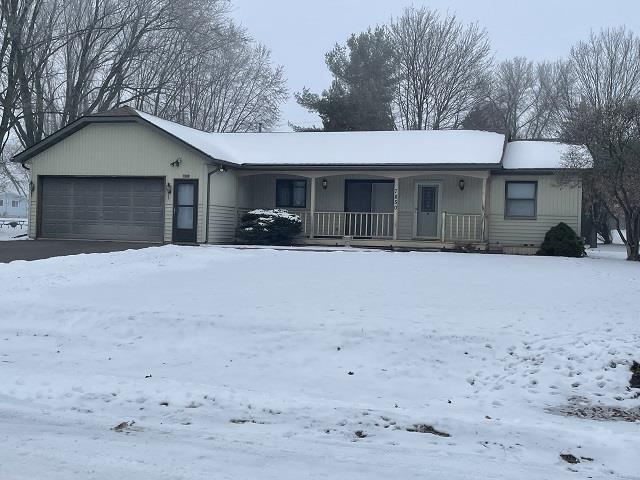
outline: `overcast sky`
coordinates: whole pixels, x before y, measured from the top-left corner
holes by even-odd
[[[234,18],[247,28],[253,37],[270,48],[275,62],[284,66],[291,98],[282,110],[282,121],[277,130],[288,130],[287,122],[305,126],[320,124],[318,117],[297,106],[292,94],[306,86],[319,93],[331,83],[331,77],[324,63],[324,56],[337,42],[344,43],[350,34],[363,31],[368,27],[387,22],[393,16],[399,16],[405,7],[425,5],[443,11],[455,13],[463,22],[477,22],[488,31],[497,60],[523,55],[535,60],[556,59],[565,56],[573,43],[588,36],[591,30],[626,24],[637,31],[637,22],[640,17],[640,0],[391,0],[232,0]]]

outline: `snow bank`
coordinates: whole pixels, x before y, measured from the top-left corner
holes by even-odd
[[[631,410],[640,406],[636,393],[628,390],[630,362],[638,357],[638,296],[619,294],[621,283],[626,291],[640,291],[639,266],[610,258],[578,259],[451,254],[246,249],[168,246],[137,251],[88,255],[0,265],[0,283],[4,284],[0,357],[0,469],[3,479],[212,478],[297,479],[301,478],[366,479],[384,478],[511,479],[637,478],[638,425],[628,422],[606,422],[561,415],[574,405]],[[571,466],[558,457],[562,452],[585,458]]]

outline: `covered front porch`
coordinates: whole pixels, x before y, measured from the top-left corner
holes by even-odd
[[[486,248],[487,231],[486,214],[488,171],[431,172],[351,172],[329,171],[319,172],[297,171],[276,172],[244,171],[238,177],[238,215],[255,208],[282,208],[300,216],[303,222],[302,242],[308,244],[401,247],[412,248],[450,248],[469,246],[478,249]]]

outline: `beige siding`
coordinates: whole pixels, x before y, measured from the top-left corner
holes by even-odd
[[[236,206],[237,196],[237,181],[235,171],[231,171],[211,173],[210,178],[209,219],[209,243],[229,243],[234,241],[237,221],[237,210]]]
[[[440,175],[436,176],[423,176],[400,179],[399,195],[398,240],[409,240],[415,238],[415,224],[417,203],[416,188],[419,183],[433,183],[439,185],[441,198],[440,211],[458,214],[482,214],[482,186],[483,180],[479,178],[450,175]],[[461,191],[458,186],[458,180],[465,179],[465,188]]]
[[[507,246],[540,245],[549,229],[561,222],[565,222],[580,234],[582,192],[580,187],[574,186],[559,185],[554,175],[501,176],[492,177],[490,192],[489,239],[491,244],[499,246]],[[505,181],[538,181],[537,206],[537,218],[533,220],[505,219]]]
[[[91,124],[44,151],[31,160],[32,176],[37,189],[37,177],[46,175],[95,176],[143,176],[164,177],[165,182],[173,183],[174,179],[188,178],[199,180],[198,225],[197,237],[199,242],[205,242],[205,214],[207,170],[206,157],[159,133],[148,127],[134,123],[121,124]],[[170,243],[172,234],[173,197],[167,194],[165,208],[165,227],[164,240]],[[29,236],[34,239],[36,233],[36,218],[38,193],[36,190],[31,197]],[[183,159],[179,168],[169,166],[179,157]]]
[[[399,185],[398,237],[401,241],[414,239],[414,229],[417,203],[416,192],[416,185],[421,182],[437,183],[441,188],[441,211],[462,214],[482,214],[482,179],[470,176],[439,174],[437,175],[424,175],[401,178]],[[239,177],[238,189],[239,208],[275,208],[275,187],[277,178],[292,178],[283,174],[260,174]],[[379,179],[390,180],[393,174],[384,177],[371,174],[353,173],[355,174],[318,176],[316,180],[316,212],[342,212],[344,208],[344,197],[345,181],[351,179]],[[465,179],[465,187],[462,192],[458,186],[458,179]],[[310,206],[310,188],[307,188],[307,211]],[[327,190],[322,188],[322,179],[327,179]]]

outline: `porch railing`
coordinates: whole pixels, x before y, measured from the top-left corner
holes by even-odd
[[[340,237],[349,236],[361,238],[393,238],[393,213],[349,212],[315,212],[314,225],[314,236],[319,237]]]
[[[479,242],[483,241],[484,233],[484,226],[483,215],[475,214],[457,214],[442,212],[442,242]]]

